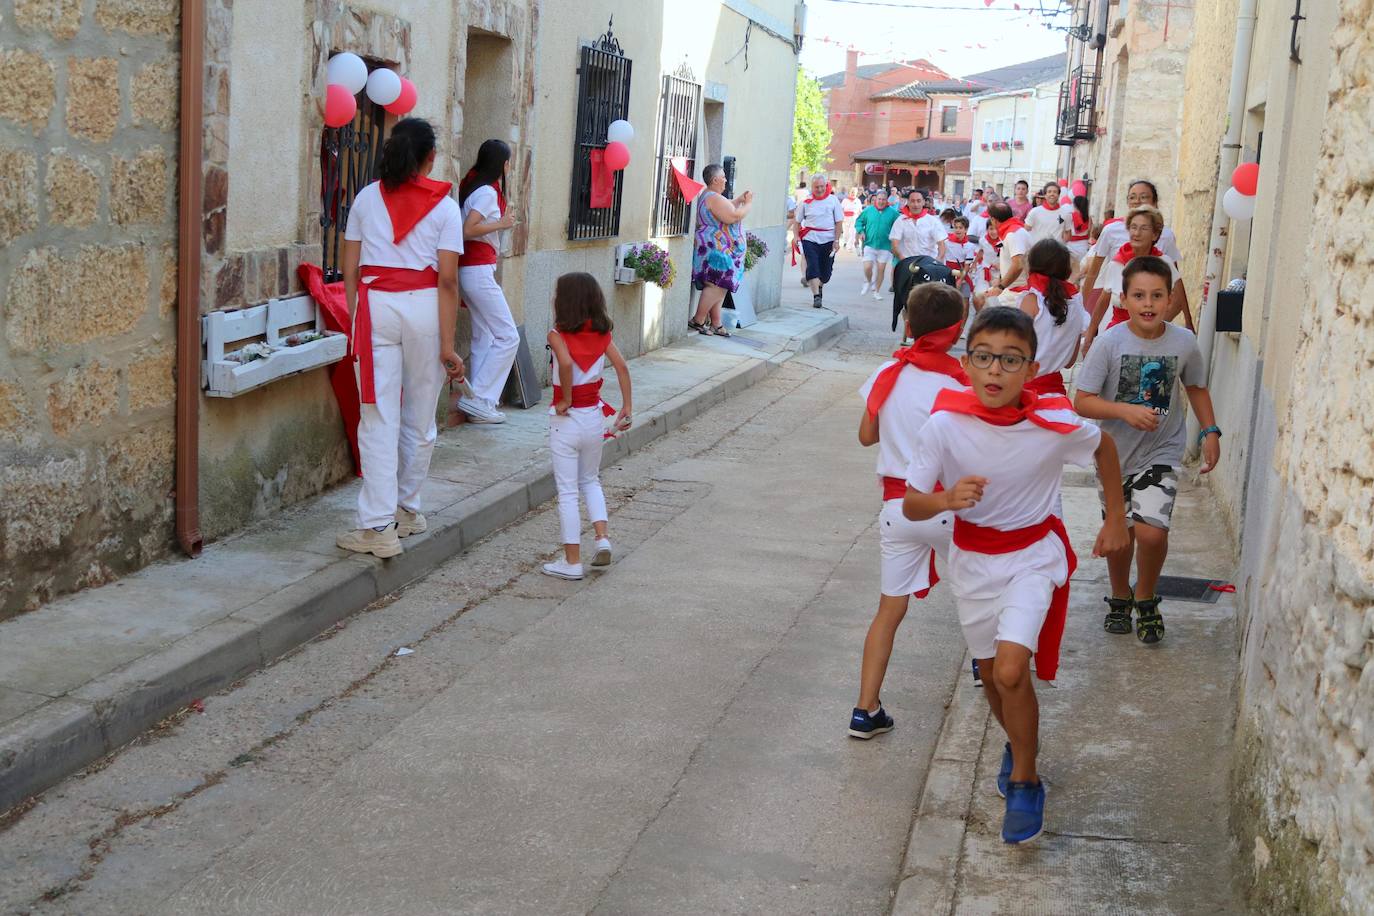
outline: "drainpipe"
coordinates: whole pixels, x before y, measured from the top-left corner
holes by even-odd
[[[1238,164],[1241,142],[1246,94],[1256,20],[1257,0],[1240,0],[1228,100],[1227,126],[1220,148],[1218,179],[1203,285],[1203,298],[1198,327],[1198,338],[1206,379],[1210,383],[1215,343],[1216,299],[1221,277],[1230,221],[1223,208],[1223,187]],[[1189,412],[1187,441],[1190,455],[1197,453],[1196,440],[1200,427],[1195,414]]]
[[[205,18],[203,0],[182,0],[181,11],[180,112],[178,159],[178,263],[176,343],[175,479],[175,528],[178,545],[190,557],[199,556],[202,547],[198,499],[198,412],[200,393],[200,286],[201,276],[203,83]]]

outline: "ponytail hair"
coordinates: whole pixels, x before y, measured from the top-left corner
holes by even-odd
[[[1045,306],[1055,320],[1056,325],[1064,325],[1068,311],[1068,301],[1064,285],[1071,275],[1071,260],[1070,253],[1064,244],[1054,239],[1043,239],[1031,247],[1027,260],[1028,272],[1034,274],[1042,274],[1054,281],[1048,284],[1044,294]]]
[[[482,186],[497,184],[500,188],[503,198],[506,192],[505,164],[512,157],[509,145],[498,139],[487,139],[480,145],[474,164],[459,184],[458,203],[463,204],[473,191]]]
[[[1086,195],[1073,196],[1072,202],[1075,209],[1083,221],[1084,225],[1091,225],[1091,219],[1089,213],[1089,201]]]
[[[436,136],[433,126],[426,120],[419,118],[404,118],[395,124],[383,147],[379,165],[379,176],[384,188],[393,189],[415,178],[436,148]]]

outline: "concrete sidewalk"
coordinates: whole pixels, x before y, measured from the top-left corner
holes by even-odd
[[[1086,913],[1216,914],[1245,912],[1236,884],[1227,802],[1238,637],[1231,595],[1209,592],[1216,602],[1166,599],[1161,606],[1168,632],[1162,643],[1147,647],[1132,636],[1106,634],[1102,627],[1108,583],[1105,561],[1090,556],[1100,521],[1095,476],[1070,471],[1064,479],[1065,517],[1079,558],[1057,687],[1035,682],[1041,706],[1041,773],[1048,787],[1045,835],[1025,848],[1006,847],[999,836],[1005,806],[993,789],[1005,738],[970,676],[960,678],[938,743],[915,818],[893,914]],[[1189,470],[1181,481],[1165,575],[1228,581],[1236,566],[1222,518],[1203,487]]]
[[[404,554],[385,561],[345,553],[333,545],[337,532],[351,525],[358,484],[356,480],[206,549],[200,558],[162,562],[110,585],[72,595],[0,624],[0,813],[136,737],[161,718],[251,672],[430,570],[556,494],[547,452],[547,389],[542,405],[527,411],[511,410],[504,426],[465,426],[441,433],[424,497],[429,531],[406,540]],[[694,336],[631,361],[637,426],[606,446],[605,463],[613,463],[723,400],[755,384],[792,356],[823,346],[844,331],[848,321],[833,312],[783,306],[729,340]],[[608,401],[619,404],[613,373],[607,380]]]

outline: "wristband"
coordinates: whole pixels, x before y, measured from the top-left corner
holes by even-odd
[[[1207,436],[1214,433],[1219,437],[1222,435],[1222,431],[1217,425],[1211,425],[1200,431],[1198,435],[1199,446]]]

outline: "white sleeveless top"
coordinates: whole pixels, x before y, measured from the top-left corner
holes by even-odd
[[[1085,331],[1089,316],[1084,307],[1082,293],[1078,293],[1068,299],[1066,317],[1063,324],[1056,324],[1056,320],[1045,304],[1044,296],[1038,290],[1030,289],[1019,295],[1032,295],[1036,297],[1039,310],[1033,320],[1037,341],[1036,359],[1040,366],[1040,375],[1046,375],[1063,370],[1074,356],[1081,335]]]

